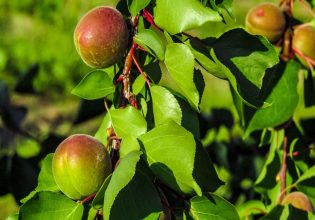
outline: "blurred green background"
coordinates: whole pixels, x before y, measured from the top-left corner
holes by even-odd
[[[88,1],[78,0],[43,0],[39,1],[29,0],[0,0],[0,102],[7,102],[4,94],[8,93],[10,108],[22,114],[24,119],[20,126],[35,138],[31,138],[19,131],[13,134],[5,125],[9,123],[2,116],[0,120],[0,145],[0,159],[11,156],[16,153],[21,157],[27,159],[34,157],[41,151],[37,140],[45,140],[51,138],[50,133],[62,137],[76,132],[93,134],[99,125],[102,115],[91,120],[87,120],[84,124],[78,123],[72,124],[80,112],[76,111],[82,105],[81,101],[70,93],[73,88],[88,71],[92,70],[84,65],[74,48],[73,39],[73,31],[79,18],[90,9],[98,5],[114,5],[118,0],[92,0]],[[202,103],[203,112],[209,112],[211,108],[226,108],[231,110],[236,118],[227,82],[208,75],[207,83],[211,89],[207,90]],[[213,27],[214,29],[229,28],[239,25],[243,25],[246,13],[253,5],[264,1],[258,0],[235,0],[233,5],[236,21],[229,20],[226,27]],[[18,204],[12,194],[4,192],[0,193],[0,220],[18,210]],[[5,168],[12,165],[8,160],[2,160],[0,166],[0,178],[4,177]],[[307,19],[302,8],[296,12],[300,13],[301,19]],[[20,107],[27,108],[27,114],[22,112]],[[10,137],[15,137],[7,140],[2,137]]]

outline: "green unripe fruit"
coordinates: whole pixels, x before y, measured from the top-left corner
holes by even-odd
[[[120,60],[124,55],[128,45],[129,32],[125,21],[121,13],[114,8],[106,6],[102,6],[93,9],[86,13],[77,24],[74,33],[74,42],[77,50],[83,61],[89,66],[93,68],[103,68],[111,66]]]
[[[294,33],[292,41],[292,48],[293,48],[299,51],[304,55],[312,59],[313,60],[315,60],[315,29],[313,26],[309,25],[302,25],[294,30]],[[303,60],[303,58],[297,55],[297,56],[306,67],[307,63]]]
[[[107,151],[104,145],[96,139],[91,136],[82,134],[77,134],[69,137],[62,142],[57,148],[54,154],[52,162],[52,170],[55,181],[61,191],[71,199],[81,199],[98,191],[106,177],[112,172],[111,162]]]
[[[273,4],[269,3],[262,3],[253,8],[247,13],[246,20],[245,24],[248,31],[252,34],[265,36],[269,41],[274,42],[278,40],[282,35],[285,29],[286,22],[285,17],[283,13],[280,8]]]

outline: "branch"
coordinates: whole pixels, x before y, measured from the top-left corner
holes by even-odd
[[[137,45],[134,43],[133,43],[131,48],[127,55],[122,75],[121,74],[123,85],[123,92],[124,96],[129,102],[133,107],[138,108],[138,104],[137,103],[134,95],[131,91],[130,78],[130,73],[133,62],[133,58]]]
[[[293,58],[293,54],[291,52],[291,47],[292,33],[291,29],[287,29],[284,35],[284,39],[282,43],[283,43],[283,51],[280,57],[281,57],[282,60],[286,62],[290,59]]]
[[[287,137],[284,137],[283,144],[283,148],[282,165],[279,174],[280,182],[281,186],[280,187],[281,191],[280,195],[278,199],[278,202],[281,203],[286,193],[286,181],[287,163]]]

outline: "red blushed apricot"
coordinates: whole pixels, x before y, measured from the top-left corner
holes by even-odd
[[[283,13],[280,8],[275,5],[271,3],[262,3],[253,8],[247,13],[245,26],[247,30],[252,34],[265,36],[269,41],[274,42],[278,40],[282,35],[285,29],[286,22],[285,17]]]
[[[81,199],[98,191],[106,177],[112,172],[111,162],[107,151],[104,145],[96,139],[91,136],[83,134],[77,134],[69,137],[62,142],[57,148],[54,154],[52,164],[52,170],[55,181],[61,191],[71,199]]]
[[[83,61],[89,66],[93,68],[103,68],[111,66],[120,60],[124,55],[128,45],[129,32],[125,21],[121,13],[114,8],[106,6],[101,6],[93,9],[86,13],[77,24],[74,33],[74,42],[77,50]]]

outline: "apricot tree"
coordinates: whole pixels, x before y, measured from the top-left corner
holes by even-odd
[[[314,146],[314,135],[307,136],[302,122],[294,118],[299,101],[298,85],[299,79],[304,82],[304,106],[315,106],[314,65],[314,21],[304,25],[294,15],[295,0],[281,0],[277,6],[266,2],[249,11],[246,21],[247,31],[241,27],[223,31],[218,35],[210,29],[216,24],[223,25],[232,18],[231,1],[195,0],[130,0],[118,2],[117,9],[103,6],[90,10],[79,22],[74,33],[75,46],[83,61],[91,67],[96,69],[87,74],[73,90],[73,94],[88,100],[103,99],[107,112],[94,137],[65,140],[57,149],[54,155],[48,155],[43,162],[43,168],[39,176],[38,187],[24,200],[19,213],[19,219],[193,219],[274,219],[299,219],[314,218],[313,209],[315,198],[315,169],[312,153]],[[268,146],[267,153],[260,170],[255,175],[252,193],[243,201],[228,202],[220,191],[226,182],[233,185],[222,173],[222,167],[229,167],[232,173],[240,169],[235,155],[230,155],[224,163],[220,158],[225,156],[219,145],[212,149],[214,156],[207,151],[203,132],[200,108],[201,100],[209,102],[204,92],[210,86],[205,79],[209,74],[228,82],[242,130],[242,139],[258,137],[259,141],[254,150],[259,150],[258,146]],[[300,0],[308,13],[314,18],[314,11],[307,2]],[[111,165],[108,165],[107,152],[109,152]],[[206,125],[214,121],[206,120]],[[233,151],[242,151],[241,147]]]

